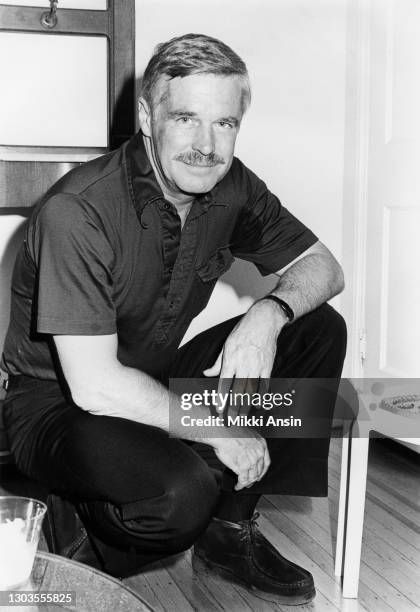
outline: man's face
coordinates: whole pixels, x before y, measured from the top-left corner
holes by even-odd
[[[171,80],[162,80],[158,85],[155,100],[160,100],[146,120],[144,115],[140,117],[143,133],[151,138],[151,146],[154,165],[161,181],[169,194],[198,194],[210,191],[225,175],[231,166],[235,144],[242,116],[242,90],[240,78],[233,76],[223,76],[208,74],[195,74],[184,77],[177,77]]]

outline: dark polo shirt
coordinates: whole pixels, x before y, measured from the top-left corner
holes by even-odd
[[[140,133],[117,150],[74,169],[57,182],[35,209],[27,228],[25,240],[17,257],[12,284],[11,319],[5,345],[2,364],[10,374],[22,374],[43,379],[56,379],[56,367],[50,341],[51,334],[82,335],[118,334],[118,358],[122,364],[157,375],[170,363],[190,322],[206,305],[216,282],[237,257],[253,262],[263,275],[278,271],[317,241],[315,235],[285,209],[260,179],[235,158],[227,175],[210,193],[197,197],[192,206],[182,231],[176,210],[163,196],[147,157]]]

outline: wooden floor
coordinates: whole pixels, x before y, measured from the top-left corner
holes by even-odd
[[[340,580],[334,576],[334,553],[337,522],[341,443],[341,439],[332,439],[329,466],[329,498],[304,498],[288,496],[267,496],[261,499],[257,509],[261,514],[259,524],[262,531],[285,556],[310,570],[314,577],[317,593],[315,600],[306,606],[275,606],[255,597],[242,588],[210,574],[196,575],[191,569],[191,551],[148,567],[144,572],[123,581],[140,594],[155,610],[168,612],[209,611],[250,612],[293,611],[326,612],[340,610],[347,612],[368,610],[373,612],[405,611],[420,611],[420,456],[389,440],[372,440],[370,446],[368,482],[360,584],[358,600],[344,600],[341,596]],[[0,494],[7,492],[0,481]]]
[[[315,600],[306,606],[275,606],[255,597],[242,588],[213,575],[195,575],[191,567],[191,551],[151,566],[147,571],[124,581],[143,596],[156,610],[174,612],[225,610],[231,612],[253,611],[266,612],[273,610],[324,612],[340,610],[344,611],[401,612],[420,611],[420,456],[390,441],[373,440],[370,445],[369,469],[360,583],[358,600],[346,600],[341,597],[340,580],[334,576],[334,551],[337,523],[339,479],[341,450],[341,439],[332,439],[329,466],[329,498],[303,498],[288,496],[266,496],[259,502],[258,509],[261,514],[259,521],[261,530],[285,556],[310,570],[314,577],[317,593]]]

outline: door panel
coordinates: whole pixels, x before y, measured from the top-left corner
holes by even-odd
[[[366,357],[363,373],[365,377],[417,377],[420,371],[420,276],[419,272],[420,252],[420,121],[419,117],[420,89],[418,76],[420,72],[420,3],[416,0],[374,0],[371,5],[370,68],[370,92],[368,178],[365,327],[366,331]]]
[[[379,366],[382,371],[390,375],[405,377],[410,373],[414,376],[414,369],[418,361],[415,354],[419,352],[419,338],[417,334],[420,299],[420,284],[413,281],[419,274],[420,250],[419,232],[420,224],[420,208],[401,206],[388,206],[384,210],[383,244],[382,263],[381,330],[380,359]]]
[[[420,116],[418,112],[420,105],[420,82],[413,70],[418,65],[416,60],[420,55],[420,3],[416,0],[393,0],[388,4],[386,40],[387,67],[386,78],[386,102],[387,140],[392,141],[404,140],[413,141],[420,139]]]

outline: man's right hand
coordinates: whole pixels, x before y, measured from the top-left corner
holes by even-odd
[[[212,440],[211,443],[219,460],[225,465],[238,475],[238,480],[234,490],[239,490],[246,487],[250,487],[262,478],[268,470],[270,463],[270,458],[266,442],[256,431],[244,430],[244,437],[234,438],[220,438]],[[210,443],[210,439],[206,442]]]

